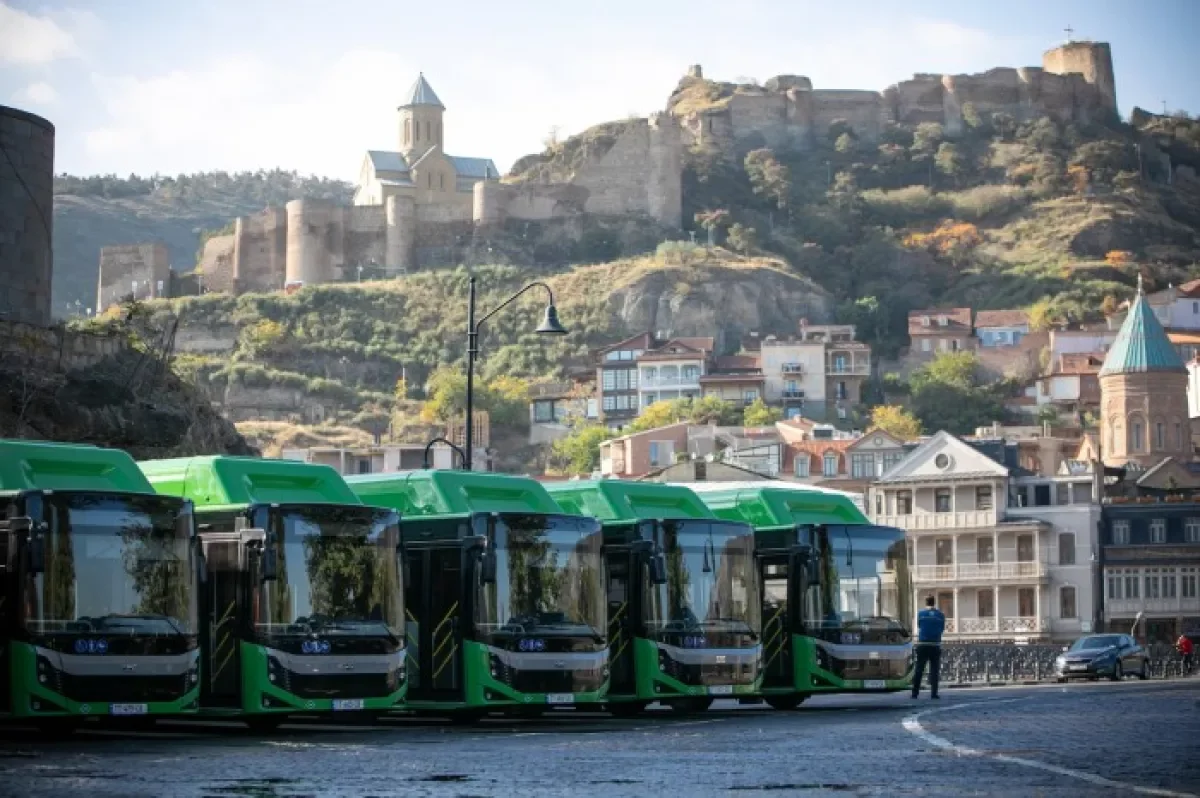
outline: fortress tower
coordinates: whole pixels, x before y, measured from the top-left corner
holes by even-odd
[[[1073,73],[1081,74],[1087,83],[1092,84],[1103,97],[1107,106],[1114,114],[1118,113],[1115,92],[1115,83],[1110,44],[1101,42],[1073,41],[1043,53],[1043,67],[1046,72],[1062,75]]]
[[[410,164],[434,146],[443,148],[443,115],[445,108],[429,84],[421,73],[406,94],[404,103],[398,108],[400,119],[400,151]]]

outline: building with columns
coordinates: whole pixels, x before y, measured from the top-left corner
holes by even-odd
[[[1066,640],[1093,628],[1093,557],[1096,527],[1090,475],[1074,479],[1041,478],[1044,488],[1024,484],[1035,476],[987,455],[982,449],[945,432],[938,432],[884,474],[869,489],[867,508],[875,523],[906,529],[909,545],[916,607],[933,595],[947,618],[946,641],[1032,641]]]

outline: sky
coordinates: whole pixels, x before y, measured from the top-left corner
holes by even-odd
[[[398,100],[422,70],[446,107],[445,146],[450,154],[493,158],[505,172],[517,157],[542,150],[553,129],[562,138],[596,123],[659,111],[690,64],[701,64],[707,78],[731,80],[793,74],[808,76],[816,89],[883,89],[918,72],[972,73],[998,66],[1040,65],[1042,53],[1068,37],[1105,41],[1112,45],[1118,102],[1124,116],[1135,106],[1200,113],[1200,0],[1007,0],[1000,2],[765,0],[608,0],[602,3],[555,0],[443,0],[429,3],[359,0],[0,0],[0,102],[42,115],[57,125],[56,171],[77,174],[167,174],[280,168],[354,181],[366,150],[398,148]]]

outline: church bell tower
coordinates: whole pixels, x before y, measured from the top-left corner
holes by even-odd
[[[403,103],[399,106],[400,126],[400,151],[410,165],[433,147],[443,148],[443,115],[445,108],[422,73],[405,95]]]

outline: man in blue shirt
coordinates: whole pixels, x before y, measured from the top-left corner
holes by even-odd
[[[925,601],[926,607],[919,611],[917,622],[918,630],[918,641],[915,646],[916,660],[912,689],[912,698],[917,699],[927,663],[929,667],[929,679],[931,699],[939,698],[938,694],[941,645],[941,641],[945,626],[945,615],[935,607],[935,600],[933,596],[928,596]]]

